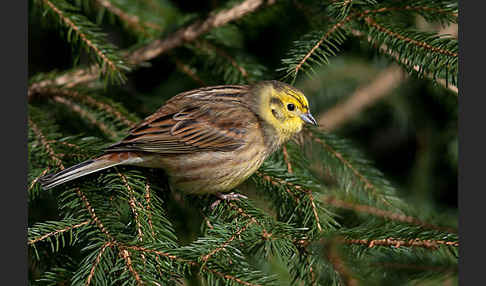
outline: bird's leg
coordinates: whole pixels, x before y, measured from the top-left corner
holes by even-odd
[[[214,209],[220,202],[224,200],[225,201],[240,200],[238,199],[242,198],[246,199],[247,197],[241,194],[240,194],[232,192],[227,194],[220,193],[216,193],[215,195],[218,199],[213,203],[211,205],[211,209]]]

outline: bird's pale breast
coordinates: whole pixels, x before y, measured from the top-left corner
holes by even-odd
[[[147,167],[159,167],[163,165],[165,170],[169,176],[171,185],[177,189],[186,193],[199,194],[223,192],[231,190],[243,182],[259,168],[268,155],[268,151],[264,143],[261,135],[252,134],[248,134],[248,141],[241,147],[230,152],[218,151],[213,151],[197,152],[189,154],[180,154],[175,156],[171,156],[155,154],[150,158],[146,158],[144,162],[140,165]]]

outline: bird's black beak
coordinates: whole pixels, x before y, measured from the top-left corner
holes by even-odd
[[[307,123],[314,124],[312,125],[318,126],[318,124],[314,117],[308,112],[309,113],[301,114],[300,116],[303,121]]]

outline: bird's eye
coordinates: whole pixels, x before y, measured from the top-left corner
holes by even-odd
[[[295,105],[291,103],[287,105],[287,107],[289,111],[293,111],[295,109]]]

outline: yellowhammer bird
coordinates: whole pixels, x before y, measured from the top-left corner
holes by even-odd
[[[194,194],[220,194],[232,189],[244,181],[257,170],[266,158],[293,135],[301,131],[304,122],[318,125],[309,111],[309,104],[302,92],[289,85],[275,81],[266,81],[253,85],[224,85],[201,88],[181,93],[167,101],[166,104],[129,131],[129,135],[121,141],[107,148],[104,154],[94,159],[86,161],[54,174],[45,175],[40,180],[43,189],[49,189],[58,185],[85,175],[118,165],[130,165],[165,169],[171,185],[181,191]]]

